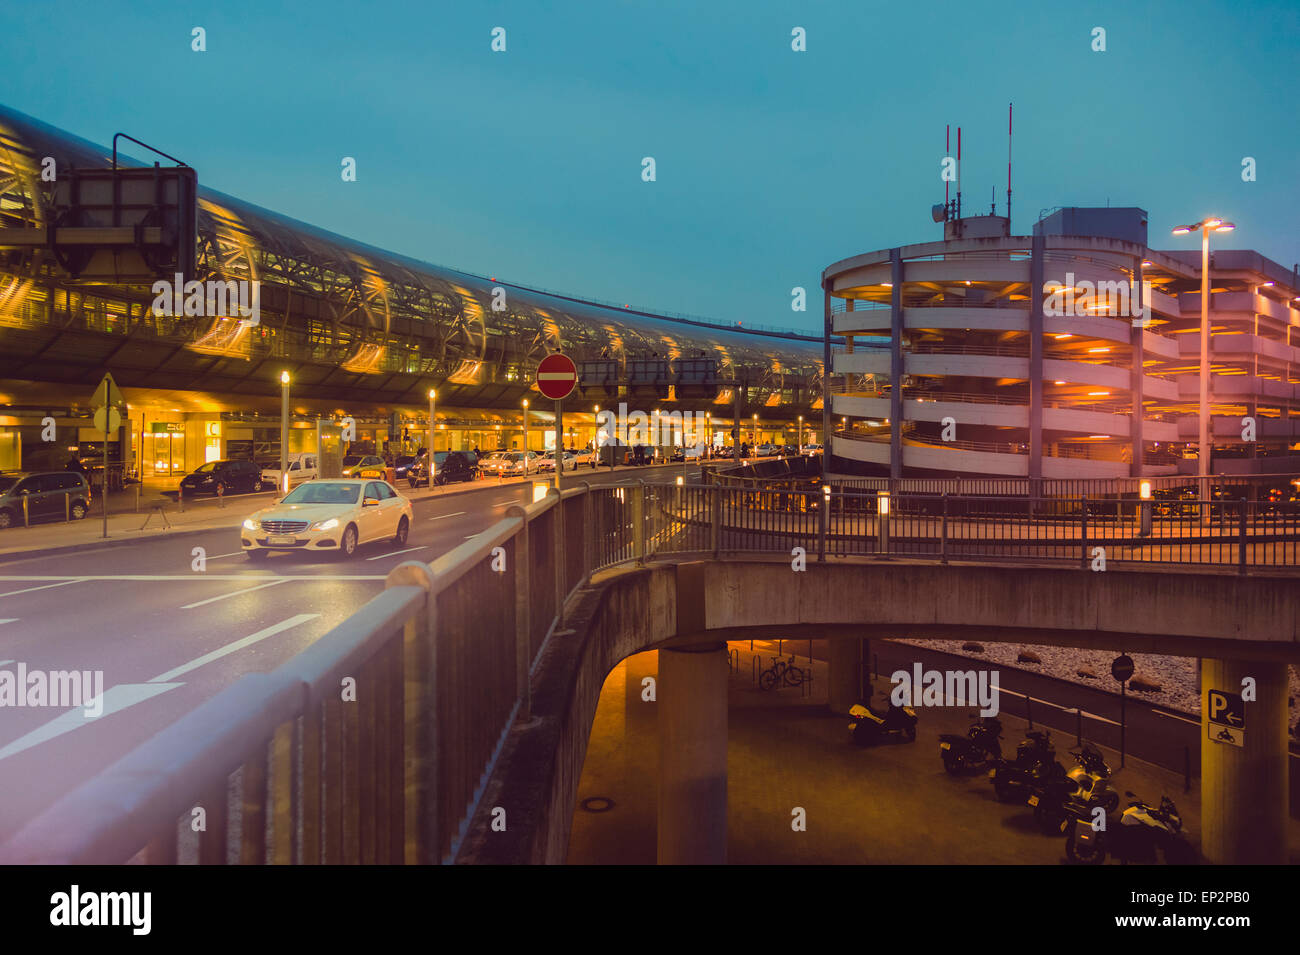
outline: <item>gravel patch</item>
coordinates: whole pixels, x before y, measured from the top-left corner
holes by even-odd
[[[971,653],[963,650],[964,640],[945,640],[897,639],[896,642],[928,648],[972,659],[988,661],[1007,668],[1039,673],[1118,694],[1118,685],[1110,675],[1110,663],[1118,654],[1113,651],[1010,643],[991,643],[984,645],[985,653]],[[1131,692],[1134,697],[1200,717],[1200,698],[1196,658],[1130,653],[1135,665],[1135,677],[1160,686],[1161,693]],[[1298,710],[1294,702],[1300,699],[1300,673],[1295,665],[1289,668],[1290,695],[1293,701],[1289,711],[1289,724],[1295,725]],[[1019,656],[1027,653],[1040,658],[1041,664],[1017,662]],[[1079,675],[1079,671],[1095,673],[1097,678],[1086,678]]]

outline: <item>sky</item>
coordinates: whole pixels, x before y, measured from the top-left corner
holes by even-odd
[[[962,126],[964,212],[1006,211],[1007,105],[1014,102],[1012,229],[1025,235],[1046,208],[1075,205],[1139,206],[1149,211],[1152,247],[1194,250],[1197,237],[1170,237],[1171,227],[1217,214],[1238,226],[1222,247],[1252,248],[1289,268],[1300,259],[1300,127],[1294,116],[1300,85],[1300,2],[943,2],[648,0],[418,2],[55,2],[8,5],[0,43],[0,102],[97,143],[124,131],[190,163],[204,185],[367,243],[440,265],[516,283],[660,311],[821,332],[819,277],[828,264],[862,252],[943,238],[929,208],[944,199],[945,125]],[[792,311],[793,288],[808,289],[808,311]],[[356,182],[342,181],[342,158],[356,159]],[[654,157],[656,181],[643,181],[643,158]],[[1244,158],[1255,159],[1255,181],[1242,181]],[[496,27],[505,29],[505,52],[491,50]],[[805,30],[806,51],[792,50],[794,28]],[[192,50],[195,27],[205,30],[206,51]],[[1105,51],[1093,50],[1097,27],[1105,31]]]

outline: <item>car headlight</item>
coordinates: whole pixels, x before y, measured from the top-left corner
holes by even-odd
[[[310,530],[319,531],[324,531],[331,530],[337,527],[340,522],[335,517],[327,520],[313,523],[310,527]]]
[[[244,519],[242,526],[246,529],[255,531],[255,530],[259,529],[259,523],[252,518]]]

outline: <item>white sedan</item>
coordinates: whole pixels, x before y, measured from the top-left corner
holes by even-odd
[[[389,539],[400,548],[407,541],[413,518],[411,503],[383,480],[329,479],[310,481],[300,485],[278,502],[255,513],[244,521],[241,530],[241,544],[250,559],[260,559],[275,550],[332,551],[351,558],[360,544]]]

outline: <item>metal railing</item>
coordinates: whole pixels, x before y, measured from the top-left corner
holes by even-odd
[[[0,863],[418,863],[453,861],[512,724],[531,716],[531,674],[549,640],[564,629],[565,603],[600,570],[656,557],[740,553],[789,555],[795,546],[818,558],[849,557],[1055,562],[1095,569],[1098,554],[1118,566],[1189,565],[1248,573],[1293,572],[1300,561],[1300,502],[1049,499],[915,493],[888,495],[846,488],[743,485],[579,485],[525,506],[513,505],[494,526],[430,564],[407,562],[389,573],[383,592],[271,674],[248,674],[49,807],[0,847]]]

